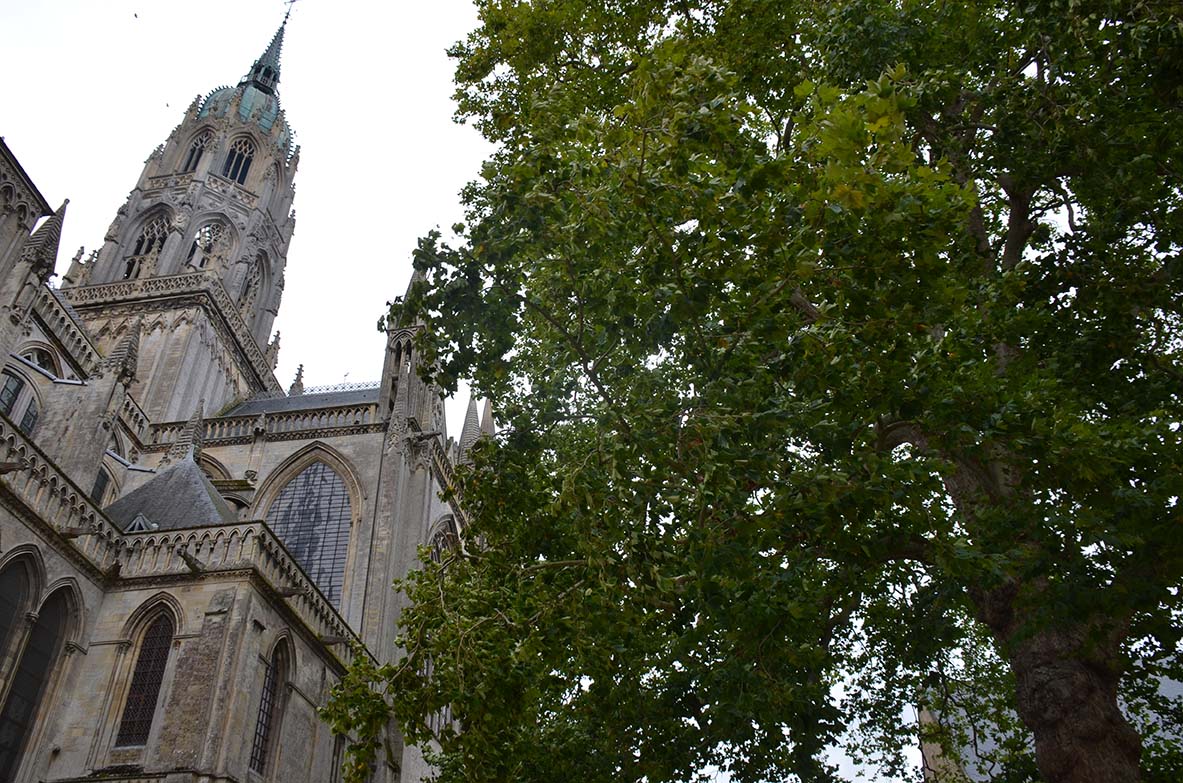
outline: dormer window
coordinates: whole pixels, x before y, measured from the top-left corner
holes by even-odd
[[[227,154],[222,170],[222,176],[232,180],[240,184],[244,184],[255,153],[255,147],[248,138],[238,138],[232,144]]]
[[[221,260],[224,256],[229,237],[227,229],[223,224],[215,222],[204,225],[198,229],[191,246],[187,258],[187,262],[198,269],[203,269],[210,265],[211,261]]]
[[[193,139],[189,149],[183,166],[181,170],[182,173],[190,173],[195,171],[207,147],[213,141],[213,132],[206,130]]]

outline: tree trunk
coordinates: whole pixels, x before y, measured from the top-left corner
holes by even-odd
[[[1137,783],[1140,779],[1141,739],[1118,708],[1119,657],[1116,643],[1095,643],[1084,626],[1046,628],[1016,632],[1013,622],[1006,629],[993,629],[1007,651],[1016,680],[1016,706],[1019,716],[1034,734],[1037,766],[1047,783]]]

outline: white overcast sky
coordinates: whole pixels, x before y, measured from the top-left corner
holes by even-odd
[[[471,1],[396,2],[371,0],[299,0],[286,29],[279,94],[301,150],[296,186],[297,225],[288,256],[285,293],[276,327],[283,333],[277,377],[286,390],[301,362],[308,385],[379,379],[384,341],[375,326],[388,300],[406,290],[416,239],[435,226],[446,228],[463,217],[457,193],[476,174],[490,148],[473,128],[453,122],[452,65],[444,50],[477,25]],[[70,198],[57,269],[63,274],[79,245],[95,250],[153,149],[165,140],[195,96],[238,81],[264,49],[285,15],[281,0],[0,0],[5,72],[0,109],[0,134],[53,207]],[[467,397],[449,404],[449,430],[457,436]]]

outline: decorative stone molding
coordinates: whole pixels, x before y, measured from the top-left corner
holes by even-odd
[[[360,641],[263,521],[226,525],[125,534],[119,531],[80,489],[55,467],[8,419],[0,415],[0,461],[18,462],[23,466],[0,477],[0,489],[14,496],[43,523],[59,534],[61,549],[101,578],[125,580],[207,579],[220,574],[237,573],[251,574],[291,610],[314,638],[339,637],[353,643]],[[341,645],[326,653],[347,664],[352,654],[350,645]],[[195,573],[187,558],[200,559],[201,573]],[[68,539],[60,535],[63,530],[84,532]]]
[[[376,403],[232,417],[205,419],[204,442],[210,445],[227,445],[235,443],[248,443],[259,433],[268,441],[312,438],[385,431],[385,424],[378,419],[378,407]],[[146,451],[166,450],[177,439],[187,422],[167,422],[151,425]]]
[[[33,305],[33,311],[53,337],[80,366],[84,373],[88,375],[94,374],[102,358],[82,326],[60,298],[61,294],[46,285],[41,287]]]
[[[275,378],[266,357],[251,334],[237,307],[215,272],[207,270],[160,277],[143,278],[100,285],[72,288],[62,292],[71,304],[81,309],[166,298],[171,300],[192,297],[200,304],[211,303],[221,325],[225,327],[245,361],[250,386],[254,389],[282,393],[282,389]]]

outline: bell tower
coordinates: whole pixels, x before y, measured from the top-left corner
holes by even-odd
[[[223,86],[195,99],[166,141],[151,153],[136,184],[109,227],[101,246],[85,263],[77,259],[63,280],[62,291],[107,353],[132,329],[140,329],[139,369],[131,393],[153,421],[185,420],[200,399],[213,411],[258,393],[282,391],[273,374],[278,355],[278,335],[269,336],[283,293],[286,255],[294,227],[294,177],[300,156],[279,101],[280,58],[287,18],[236,87]]]

